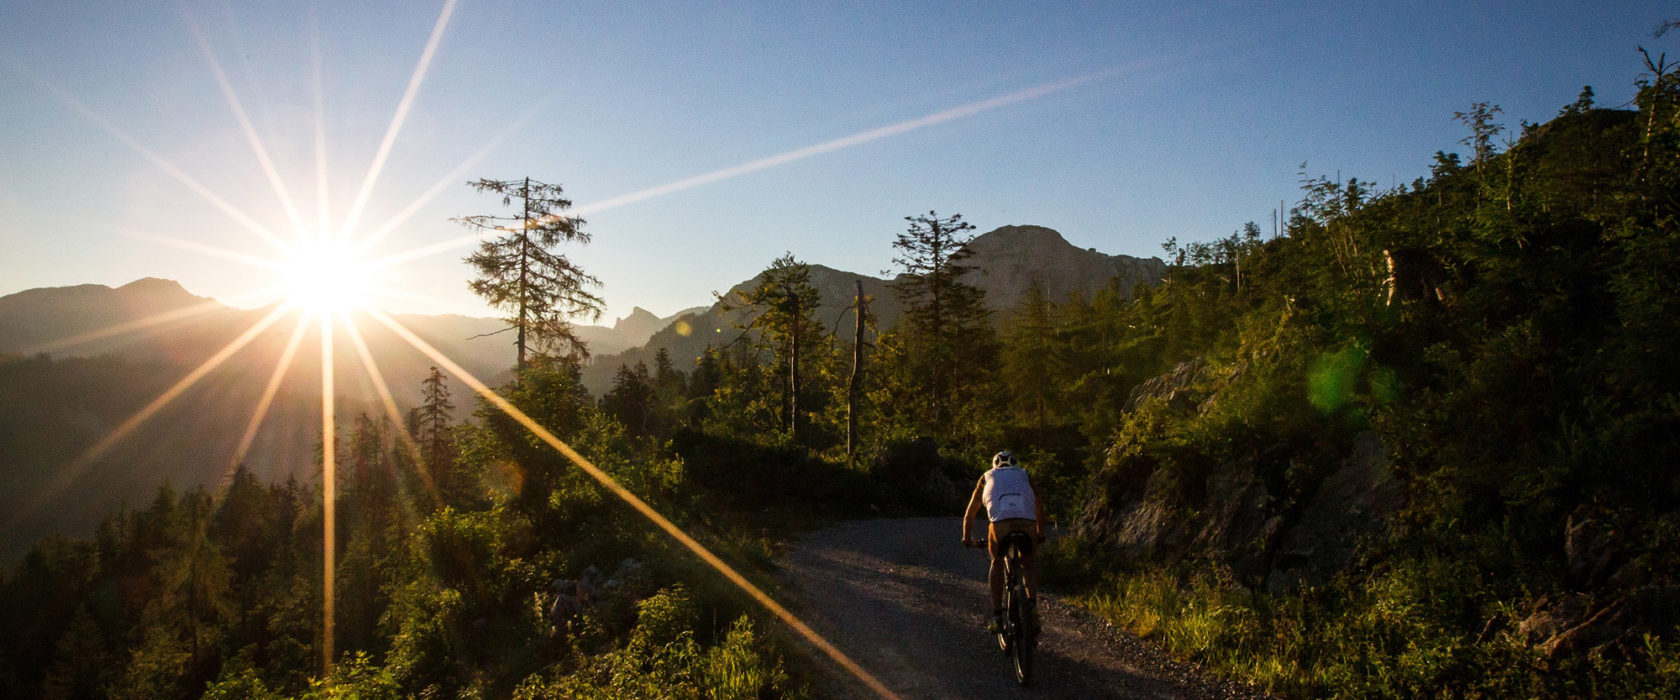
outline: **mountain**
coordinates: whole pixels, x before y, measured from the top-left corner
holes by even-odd
[[[1167,268],[1161,259],[1107,254],[1069,244],[1058,231],[1040,226],[1003,226],[975,237],[967,246],[972,252],[966,263],[976,267],[964,280],[984,290],[995,320],[1009,317],[1035,282],[1050,300],[1061,300],[1072,294],[1091,295],[1115,281],[1127,297],[1136,284],[1158,284]],[[618,367],[642,362],[652,368],[657,351],[665,348],[677,368],[691,368],[708,347],[720,347],[733,341],[742,333],[735,325],[746,321],[746,311],[726,312],[716,303],[703,310],[684,313],[650,337],[644,345],[616,353],[596,353],[582,374],[585,385],[597,396],[608,390]],[[854,331],[848,312],[860,282],[879,330],[894,325],[903,309],[888,280],[811,263],[811,282],[821,295],[817,316],[849,343]],[[758,275],[731,287],[724,297],[752,289],[761,279]]]
[[[297,314],[283,316],[104,449],[89,459],[87,452],[270,314],[274,307],[242,311],[190,293],[175,281],[145,278],[117,288],[95,285],[32,289],[0,298],[0,561],[8,560],[43,535],[55,532],[85,532],[121,503],[145,504],[165,481],[180,489],[218,485],[236,460],[266,481],[313,480],[320,427],[321,356],[317,323],[301,324]],[[504,383],[514,362],[513,338],[501,320],[452,315],[394,315],[395,320],[489,385]],[[435,362],[371,318],[358,316],[358,333],[401,412],[421,402],[420,387]],[[357,415],[386,416],[380,393],[349,333],[335,332],[334,374],[341,443]],[[616,352],[646,342],[653,331],[673,321],[639,308],[612,326],[580,326],[576,331],[596,351]],[[295,332],[298,348],[243,456],[238,449]],[[468,386],[450,379],[457,418],[464,418],[473,405]]]
[[[1003,226],[976,238],[968,245],[976,268],[967,281],[987,291],[987,305],[1006,316],[1019,307],[1031,285],[1038,283],[1048,300],[1059,301],[1074,293],[1089,297],[1118,277],[1119,287],[1128,298],[1136,284],[1158,284],[1165,274],[1165,263],[1156,258],[1143,259],[1121,255],[1106,255],[1092,248],[1082,249],[1070,244],[1055,230],[1039,226]]]
[[[70,287],[32,289],[0,298],[0,353],[30,354],[49,351],[55,354],[95,355],[113,353],[157,359],[180,355],[196,345],[211,342],[221,335],[217,329],[241,314],[208,298],[192,295],[174,281],[146,277],[117,288],[90,284]],[[157,319],[156,323],[143,326],[136,325],[142,319]]]
[[[301,322],[296,314],[282,316],[201,378],[186,385],[186,379],[273,311],[273,307],[242,311],[190,293],[174,281],[146,278],[115,288],[97,285],[34,289],[0,297],[0,560],[9,559],[45,533],[86,531],[119,503],[146,504],[161,482],[183,489],[220,484],[236,460],[266,481],[315,480],[321,405],[321,362],[318,324]],[[1162,279],[1164,263],[1076,248],[1050,228],[1008,225],[973,239],[970,281],[983,289],[998,318],[1006,317],[1035,282],[1053,299],[1092,293],[1119,278],[1122,289]],[[657,350],[666,348],[679,368],[689,367],[706,350],[739,338],[744,312],[723,313],[715,303],[662,318],[640,307],[608,326],[579,326],[576,333],[591,346],[594,359],[584,369],[585,384],[599,396],[620,364],[653,363]],[[504,383],[514,359],[513,339],[501,320],[452,315],[397,315],[400,324],[490,385]],[[817,316],[843,339],[853,335],[849,308],[860,284],[880,329],[892,326],[903,310],[888,280],[812,264],[811,281],[823,297]],[[420,403],[420,385],[435,362],[371,318],[358,317],[357,332],[401,412]],[[379,389],[350,334],[339,330],[332,359],[341,444],[357,415],[385,416]],[[238,449],[271,381],[276,393],[242,456]],[[474,406],[468,387],[450,380],[458,419]],[[95,456],[86,452],[131,421],[134,427]],[[173,398],[135,423],[132,418],[180,383]],[[279,381],[275,374],[292,342],[299,348]],[[752,288],[757,278],[732,286],[730,293]]]

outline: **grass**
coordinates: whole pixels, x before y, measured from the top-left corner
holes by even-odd
[[[1325,587],[1275,596],[1248,590],[1204,573],[1175,573],[1160,569],[1113,574],[1071,599],[1111,622],[1164,648],[1171,655],[1285,697],[1609,697],[1652,698],[1680,697],[1680,641],[1646,637],[1620,649],[1576,659],[1545,660],[1507,633],[1480,639],[1451,623],[1452,614],[1469,596],[1455,597],[1454,586],[1474,588],[1477,580],[1439,562],[1422,561],[1358,579],[1345,577]]]

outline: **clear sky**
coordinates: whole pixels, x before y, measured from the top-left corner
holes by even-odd
[[[299,222],[340,228],[362,198],[355,236],[407,214],[375,250],[381,255],[448,242],[466,234],[450,217],[499,211],[499,201],[466,189],[466,179],[531,177],[565,185],[595,241],[561,250],[602,281],[608,322],[640,305],[662,315],[703,303],[789,250],[802,260],[875,275],[890,267],[891,242],[907,214],[960,212],[982,232],[1009,223],[1052,226],[1078,246],[1138,256],[1158,255],[1162,240],[1222,237],[1251,219],[1271,230],[1270,209],[1297,196],[1298,170],[1395,184],[1423,175],[1435,150],[1463,151],[1453,113],[1481,100],[1502,105],[1506,125],[1547,120],[1589,84],[1606,107],[1627,103],[1642,67],[1635,45],[1680,55],[1680,32],[1651,37],[1660,21],[1680,18],[1680,2],[1058,2],[440,2],[0,2],[0,295],[43,285],[122,284],[147,275],[179,280],[192,292],[248,306],[247,292],[272,283],[274,272],[207,249],[272,259],[276,249],[250,229],[295,236],[283,189]],[[490,315],[466,289],[468,242],[391,267],[380,279],[413,295],[379,299],[390,310]]]

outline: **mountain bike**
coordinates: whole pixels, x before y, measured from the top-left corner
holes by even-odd
[[[1033,669],[1033,652],[1037,645],[1036,621],[1031,618],[1036,614],[1026,595],[1024,576],[1024,560],[1033,547],[1033,539],[1028,533],[1017,531],[1004,536],[1002,544],[1005,549],[1005,582],[1003,594],[1004,615],[1001,626],[996,635],[999,649],[1011,659],[1018,683],[1024,688],[1030,683]],[[971,546],[984,547],[984,541]]]

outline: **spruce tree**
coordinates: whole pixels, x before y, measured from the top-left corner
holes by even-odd
[[[725,309],[747,308],[758,312],[743,328],[760,330],[765,341],[774,347],[779,369],[785,370],[788,379],[783,396],[784,425],[793,441],[799,442],[801,409],[799,400],[802,388],[801,369],[805,361],[802,354],[823,337],[823,328],[814,315],[820,301],[820,294],[810,282],[810,266],[797,260],[789,253],[777,259],[760,275],[758,284],[752,289],[721,300]]]
[[[909,327],[908,337],[919,367],[912,369],[921,377],[932,407],[931,425],[946,426],[954,414],[950,398],[960,373],[965,375],[991,361],[986,351],[991,345],[984,291],[963,281],[963,276],[974,268],[963,263],[972,254],[966,246],[972,239],[973,225],[963,221],[960,213],[944,219],[931,210],[926,216],[905,217],[910,224],[906,232],[898,234],[893,246],[900,252],[893,262],[900,267],[901,274],[891,285],[905,306],[904,318]]]
[[[518,206],[518,211],[511,215],[481,214],[454,219],[470,230],[498,234],[481,242],[479,249],[466,259],[478,275],[468,286],[493,307],[507,312],[508,329],[516,331],[517,371],[523,375],[529,353],[556,354],[581,359],[587,357],[587,348],[566,319],[581,315],[598,320],[604,302],[585,288],[600,285],[599,280],[551,249],[563,241],[589,242],[590,236],[581,229],[584,219],[562,214],[572,203],[563,197],[562,186],[525,179],[505,181],[482,179],[467,184],[478,191],[501,194],[503,207]]]
[[[444,376],[438,367],[432,365],[427,379],[423,380],[423,402],[418,413],[417,437],[426,460],[434,469],[440,465],[448,453],[448,431],[454,408],[450,398],[450,392]]]

